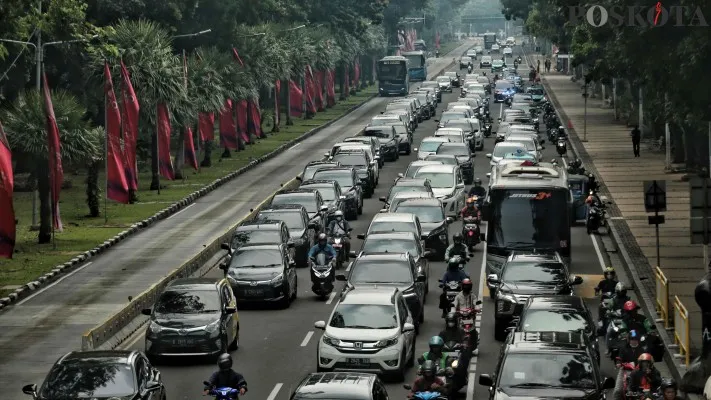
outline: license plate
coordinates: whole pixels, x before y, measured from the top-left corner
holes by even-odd
[[[348,358],[346,361],[348,365],[355,366],[367,366],[371,363],[369,359],[359,358]]]
[[[194,344],[195,343],[193,339],[174,339],[172,342],[173,345],[180,346],[189,346]]]
[[[465,320],[461,320],[461,324],[464,325],[470,325],[474,323],[475,322],[471,319],[463,319]]]
[[[263,290],[259,289],[245,289],[245,295],[249,296],[253,296],[255,297],[259,296],[263,296],[264,292]]]
[[[340,248],[343,246],[340,244],[335,244],[335,242],[332,246],[332,247],[336,248]]]

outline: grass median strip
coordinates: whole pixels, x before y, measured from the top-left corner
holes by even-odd
[[[208,184],[243,167],[252,160],[260,157],[313,129],[342,116],[350,109],[368,100],[377,92],[377,86],[370,86],[309,120],[294,118],[294,124],[288,127],[282,124],[280,133],[272,134],[241,152],[233,152],[231,158],[220,159],[221,149],[214,149],[212,167],[201,168],[200,172],[185,168],[186,179],[177,181],[162,181],[161,195],[149,190],[150,172],[141,173],[139,179],[139,202],[129,205],[118,204],[110,201],[107,208],[108,222],[104,224],[104,215],[95,218],[87,217],[85,174],[65,174],[65,181],[71,181],[71,187],[63,189],[61,193],[60,209],[65,228],[63,233],[56,233],[56,249],[51,244],[41,245],[36,244],[36,232],[30,231],[32,219],[32,192],[18,192],[14,193],[15,213],[18,220],[16,252],[13,259],[0,261],[0,297],[6,296],[19,286],[33,280],[79,254],[97,246],[136,223],[151,216]],[[98,181],[103,185],[104,179],[103,170]]]

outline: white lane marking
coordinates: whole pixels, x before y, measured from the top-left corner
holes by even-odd
[[[472,400],[474,396],[475,382],[475,380],[476,374],[472,372],[472,373],[469,374],[469,376],[466,394],[466,399],[468,400]]]
[[[188,209],[194,206],[197,203],[192,203],[194,204],[191,204],[174,214],[166,218],[166,220],[170,219],[182,213]]]
[[[332,292],[329,296],[326,302],[326,304],[328,304],[330,305],[333,301],[335,297],[336,293],[334,292]]]
[[[268,397],[267,396],[267,400],[274,400],[278,394],[283,385],[283,383],[277,383],[270,393]]]
[[[599,264],[602,270],[604,271],[606,267],[605,266],[604,258],[603,256],[599,245],[594,234],[589,235],[591,239],[596,253],[598,258]]]
[[[561,157],[562,162],[565,170],[569,169],[568,168],[568,166],[565,158],[563,157]]]
[[[38,295],[51,288],[55,286],[64,280],[79,272],[89,266],[94,262],[90,261],[65,275],[56,281],[36,292],[21,301],[16,304],[16,306],[20,306]]]
[[[296,144],[288,149],[288,150],[292,150],[297,147],[302,143],[300,142]]]
[[[146,327],[140,329],[136,332],[134,333],[135,337],[129,341],[127,342],[122,343],[119,347],[121,349],[127,350],[132,348],[140,339],[144,338],[144,335],[148,324],[146,324]]]
[[[349,272],[353,264],[353,262],[350,262],[345,270],[345,272]]]
[[[306,347],[308,344],[314,333],[314,331],[309,331],[303,340],[300,345],[302,347]]]

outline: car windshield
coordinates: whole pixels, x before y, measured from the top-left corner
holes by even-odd
[[[419,171],[414,177],[428,179],[430,180],[431,187],[436,188],[452,188],[454,185],[454,174],[451,172],[437,172]]]
[[[271,248],[269,249],[242,249],[238,249],[232,256],[230,263],[230,269],[235,268],[259,268],[279,266],[282,265],[283,261],[281,250]]]
[[[186,290],[170,289],[162,293],[155,308],[156,312],[162,314],[185,314],[214,313],[221,310],[221,305],[219,293],[215,290]]]
[[[302,215],[300,212],[286,211],[263,211],[258,214],[257,220],[263,220],[265,219],[275,221],[283,221],[289,229],[297,231],[305,229],[305,227]]]
[[[514,85],[511,83],[506,81],[500,80],[496,82],[495,87],[496,90],[506,90],[511,89]]]
[[[516,151],[518,152],[507,153],[503,154],[502,158],[505,159],[509,160],[514,159],[524,161],[531,161],[535,162],[537,161],[535,157],[529,153],[527,152],[520,152]]]
[[[585,389],[595,389],[596,385],[593,370],[593,364],[590,358],[585,354],[578,353],[574,354],[566,353],[538,352],[534,353],[516,353],[508,354],[502,367],[498,385],[509,388],[534,388],[557,387],[567,387]]]
[[[345,190],[347,190],[353,186],[354,184],[352,175],[350,171],[327,171],[319,171],[314,175],[314,179],[325,180],[331,180],[335,181]],[[288,227],[291,228],[291,226]]]
[[[276,229],[254,229],[252,230],[241,230],[234,233],[232,240],[232,248],[237,248],[246,244],[272,244],[281,242],[281,231]]]
[[[436,154],[441,155],[468,156],[470,155],[469,151],[466,145],[459,146],[449,145],[444,145],[439,147]]]
[[[563,332],[584,331],[589,329],[586,318],[577,311],[554,309],[530,309],[525,312],[521,326],[523,331],[536,332],[548,331],[553,332]]]
[[[412,272],[408,261],[373,260],[361,259],[353,263],[349,278],[349,282],[356,286],[359,284],[384,284],[388,283],[393,284],[409,284],[413,283]]]
[[[419,150],[421,151],[428,152],[435,152],[437,149],[443,142],[435,141],[423,141],[420,146]]]
[[[438,83],[449,83],[451,82],[451,78],[446,76],[441,76],[443,77],[438,77],[437,80]]]
[[[303,185],[302,188],[310,189],[314,189],[318,191],[324,201],[332,201],[336,200],[336,191],[335,186],[323,184],[317,185]]]
[[[454,157],[447,155],[435,154],[437,155],[430,155],[425,158],[425,161],[437,161],[442,163],[446,165],[457,165],[459,164],[458,160]]]
[[[366,253],[380,253],[384,252],[395,253],[403,253],[408,252],[414,256],[419,254],[417,243],[414,237],[406,239],[404,238],[389,238],[385,237],[369,238],[367,237],[361,250]]]
[[[438,87],[438,83],[433,81],[426,81],[428,82],[424,82],[419,86],[422,88],[436,88]]]
[[[511,105],[511,109],[517,110],[521,110],[525,112],[525,113],[529,113],[531,108],[531,107],[529,104],[525,103],[514,103]]]
[[[425,103],[427,103],[427,95],[425,94],[415,93],[417,94],[413,94],[424,104]]]
[[[415,175],[419,170],[420,169],[426,165],[410,165],[406,171],[404,176],[408,178],[413,178]],[[422,151],[426,151],[428,150],[424,150]]]
[[[375,221],[371,223],[368,233],[402,232],[416,232],[416,228],[412,222],[384,221]]]
[[[461,133],[459,132],[446,131],[444,132],[437,132],[436,135],[438,137],[444,137],[448,138],[451,142],[463,143],[464,139]]]
[[[292,193],[290,194],[279,194],[273,197],[270,205],[276,205],[295,204],[304,206],[309,213],[313,213],[317,212],[317,205],[315,196],[311,193]]]
[[[560,263],[540,263],[518,262],[510,262],[505,264],[502,279],[503,281],[510,282],[528,283],[533,282],[560,283],[564,281],[566,277],[564,266]]]
[[[444,221],[445,217],[442,208],[440,207],[417,205],[407,205],[406,203],[402,203],[396,207],[394,211],[396,213],[409,213],[417,215],[421,222],[426,223],[433,223],[440,222]]]
[[[544,95],[544,90],[541,88],[530,88],[526,91],[530,94],[533,95]]]
[[[359,167],[367,165],[367,161],[365,157],[361,154],[341,153],[336,153],[332,158],[333,161],[338,162],[342,165],[346,166],[359,166]]]
[[[461,129],[466,133],[471,132],[472,130],[471,125],[467,122],[459,122],[451,121],[453,122],[448,122],[446,126],[448,128],[456,128]]]
[[[492,63],[493,66],[503,66],[503,61],[499,60],[494,60]]]
[[[303,173],[302,180],[305,181],[313,178],[314,174],[321,168],[327,167],[329,166],[328,164],[324,165],[316,164],[317,165],[312,165],[306,166]]]
[[[382,129],[368,129],[364,131],[363,136],[381,138],[388,138],[392,137],[392,128],[389,128],[387,131]]]
[[[462,111],[447,111],[443,112],[440,118],[440,122],[443,123],[453,119],[456,119],[467,118],[464,112]]]
[[[490,63],[492,59],[490,56],[483,56],[482,58],[482,62],[488,62]]]
[[[122,397],[131,396],[137,392],[133,371],[130,365],[121,363],[110,363],[99,359],[93,360],[89,359],[76,362],[69,362],[55,365],[45,380],[39,395],[40,399],[67,400],[102,398]]]
[[[397,117],[376,117],[371,120],[371,125],[385,125],[391,123],[401,123],[401,120]]]
[[[395,185],[390,189],[389,196],[391,199],[397,194],[407,192],[416,192],[429,193],[428,188],[424,186],[404,185]]]
[[[521,140],[525,138],[509,136],[507,140],[515,141],[515,142],[523,144],[527,151],[535,151],[536,149],[535,143],[531,140]]]
[[[365,329],[395,329],[398,325],[398,321],[394,305],[349,304],[339,304],[332,316],[329,326],[336,328]]]

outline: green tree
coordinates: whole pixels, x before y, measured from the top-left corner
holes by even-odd
[[[18,169],[30,171],[37,183],[40,202],[40,227],[37,242],[41,244],[50,242],[52,228],[47,136],[43,97],[35,90],[20,93],[10,107],[0,113]],[[75,97],[62,89],[52,92],[52,100],[60,136],[62,162],[65,169],[88,165],[94,158],[101,158],[100,135],[97,139],[97,131],[89,129],[86,119],[86,109]]]

